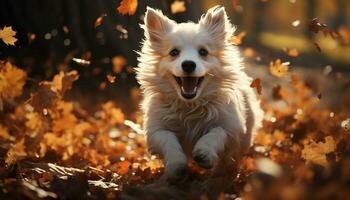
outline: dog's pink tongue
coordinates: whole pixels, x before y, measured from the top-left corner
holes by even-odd
[[[194,94],[196,93],[197,85],[197,78],[191,77],[183,77],[182,80],[182,89],[185,94]]]

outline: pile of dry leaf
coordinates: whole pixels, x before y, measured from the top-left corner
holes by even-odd
[[[0,99],[2,111],[0,117],[0,151],[1,155],[0,176],[0,195],[6,199],[113,199],[119,197],[141,199],[145,197],[150,199],[169,198],[205,199],[209,198],[232,199],[243,197],[247,199],[260,199],[261,195],[269,199],[323,199],[336,198],[343,199],[350,195],[350,117],[349,107],[340,107],[336,110],[321,109],[317,107],[321,98],[295,74],[289,74],[285,69],[286,65],[278,61],[270,63],[270,73],[275,76],[290,79],[288,86],[277,85],[272,92],[272,100],[268,101],[261,96],[266,114],[263,128],[259,131],[254,146],[230,176],[226,176],[221,180],[211,180],[209,172],[192,165],[189,179],[177,186],[158,186],[152,183],[160,177],[163,167],[158,157],[147,154],[142,127],[142,116],[138,116],[134,122],[126,119],[123,111],[112,102],[105,102],[96,113],[89,113],[76,102],[65,101],[64,96],[80,76],[76,71],[62,72],[54,76],[53,80],[40,82],[36,90],[30,94],[29,99],[19,100],[26,82],[26,72],[6,61],[0,61]],[[252,86],[261,91],[260,78],[253,81]],[[343,95],[345,102],[349,100],[349,96]]]
[[[270,74],[278,79],[288,80],[288,85],[276,83],[270,97],[260,95],[265,113],[264,127],[259,131],[254,145],[232,173],[223,177],[211,178],[210,172],[199,168],[192,163],[189,178],[183,182],[173,185],[156,184],[163,171],[163,164],[158,158],[147,153],[142,127],[142,116],[134,112],[134,120],[127,119],[125,113],[111,101],[103,103],[96,112],[90,113],[76,101],[66,101],[65,94],[80,77],[77,71],[60,72],[50,81],[41,81],[31,93],[28,99],[24,97],[24,86],[28,80],[26,72],[6,61],[0,61],[0,199],[190,199],[336,199],[347,199],[350,195],[350,99],[349,90],[350,82],[341,89],[343,93],[339,94],[337,108],[328,109],[319,106],[322,96],[296,74],[289,72],[289,63],[277,59],[269,65]],[[122,14],[133,15],[137,8],[137,0],[123,0],[117,10]],[[315,33],[321,32],[334,38],[339,36],[315,19],[310,23],[309,30]],[[16,41],[15,34],[11,27],[4,27],[0,32],[0,37],[6,44],[14,45]],[[187,9],[180,1],[176,1],[172,6],[172,13],[183,12]],[[259,95],[263,91],[261,79],[257,78],[251,84]],[[243,32],[231,39],[238,46],[247,33]],[[284,49],[290,57],[297,57],[300,53],[294,49]],[[101,15],[95,22],[95,27],[101,24],[105,15]],[[108,82],[115,82],[115,76],[107,76]],[[77,63],[90,64],[82,59],[75,59]],[[252,50],[245,49],[244,54],[255,54]],[[124,58],[114,62],[124,63]],[[316,48],[320,51],[319,45],[315,43]]]

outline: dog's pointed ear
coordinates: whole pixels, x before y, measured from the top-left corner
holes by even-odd
[[[201,28],[207,31],[211,36],[214,40],[225,41],[229,40],[233,34],[235,30],[235,29],[230,22],[228,18],[225,10],[224,7],[219,6],[215,6],[211,8],[210,8],[204,16],[203,14],[199,22]]]
[[[160,10],[156,10],[149,7],[147,7],[144,20],[144,26],[143,26],[145,33],[145,37],[148,39],[152,42],[158,42],[162,39],[163,35],[170,31],[174,25],[175,24],[177,24],[172,20],[171,20],[163,14]]]

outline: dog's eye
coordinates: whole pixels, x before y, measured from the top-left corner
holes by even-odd
[[[169,54],[170,56],[175,57],[179,55],[180,53],[181,52],[177,49],[175,48],[171,50]]]
[[[208,51],[206,49],[202,48],[199,50],[199,53],[200,55],[205,57],[206,56],[208,55]]]

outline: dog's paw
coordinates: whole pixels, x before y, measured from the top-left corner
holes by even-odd
[[[204,169],[209,169],[213,168],[215,160],[217,159],[217,155],[214,153],[208,150],[204,149],[195,149],[193,152],[193,158],[196,163],[201,167],[206,168]]]
[[[189,173],[187,162],[185,163],[171,163],[166,165],[165,168],[165,175],[169,183],[173,183],[173,184],[184,181],[187,177]]]

